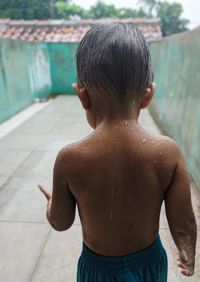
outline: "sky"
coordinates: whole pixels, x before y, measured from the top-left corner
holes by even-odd
[[[182,17],[186,18],[190,20],[190,23],[189,28],[193,28],[199,25],[200,25],[200,0],[175,0],[177,1],[170,0],[166,0],[169,2],[177,2],[182,4],[184,11]],[[110,0],[103,0],[108,4],[113,4],[118,7],[126,7],[137,8],[137,3],[140,1],[136,0]],[[87,8],[94,4],[97,1],[95,0],[74,0],[73,2],[85,8]]]

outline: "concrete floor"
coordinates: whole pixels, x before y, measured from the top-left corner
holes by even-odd
[[[0,140],[0,260],[0,281],[3,282],[75,282],[76,278],[76,273],[77,261],[81,251],[82,240],[80,223],[78,217],[70,230],[60,233],[55,231],[49,226],[45,217],[46,207],[46,202],[43,196],[39,191],[37,187],[39,183],[51,189],[52,174],[52,170],[57,151],[66,144],[83,137],[87,135],[91,130],[85,121],[85,116],[76,97],[72,96],[60,96],[40,111],[2,138]],[[169,257],[169,282],[179,281],[200,281],[200,235],[198,235],[196,270],[196,274],[191,278],[185,278],[179,274],[176,265],[176,249],[171,237],[164,213],[164,208],[161,215],[160,231],[161,236]],[[140,120],[143,126],[153,133],[159,133],[159,130],[153,121],[148,111],[143,111]],[[192,195],[199,231],[200,226],[200,195],[193,186],[192,188]]]

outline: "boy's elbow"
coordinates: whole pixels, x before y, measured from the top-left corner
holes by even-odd
[[[72,225],[72,222],[71,224],[65,225],[50,225],[54,228],[53,229],[59,232],[65,231],[69,229]]]
[[[60,218],[56,217],[51,214],[51,216],[48,212],[47,215],[47,219],[49,223],[52,227],[55,230],[60,232],[68,230],[72,225],[74,221],[75,217],[75,214],[69,218],[68,218],[64,220],[60,220]]]
[[[53,229],[59,232],[65,231],[69,229],[72,225],[74,221],[73,219],[73,221],[62,223],[60,223],[56,222],[56,223],[51,221],[49,222]]]

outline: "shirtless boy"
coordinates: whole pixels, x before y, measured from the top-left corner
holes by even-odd
[[[182,274],[189,277],[194,274],[196,239],[196,223],[191,202],[190,185],[184,160],[178,147],[173,140],[165,136],[154,136],[144,130],[138,123],[138,118],[141,109],[146,108],[152,99],[155,87],[152,81],[152,71],[149,51],[143,36],[135,27],[121,23],[111,23],[97,26],[88,32],[81,41],[77,51],[77,84],[73,85],[84,109],[89,123],[94,130],[88,137],[65,147],[59,152],[54,166],[53,187],[52,195],[44,187],[38,186],[48,200],[47,215],[49,222],[56,231],[63,231],[69,229],[74,221],[76,204],[79,211],[83,236],[83,250],[78,262],[77,282],[100,282],[119,281],[162,282],[167,281],[167,256],[159,236],[159,221],[161,206],[164,200],[167,218],[173,239],[178,249],[178,259],[177,264]]]

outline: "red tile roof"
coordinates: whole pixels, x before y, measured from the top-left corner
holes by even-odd
[[[118,22],[122,22],[132,24],[136,26],[144,33],[145,37],[148,41],[152,41],[161,39],[162,35],[160,25],[160,19],[158,18],[151,19],[139,18],[135,19],[131,18],[125,19],[104,19],[94,20],[90,19],[78,20],[72,20],[68,21],[64,20],[34,20],[32,21],[18,20],[0,19],[0,39],[3,38],[17,39],[29,41],[56,42],[79,42],[86,32],[93,26],[100,23]]]

